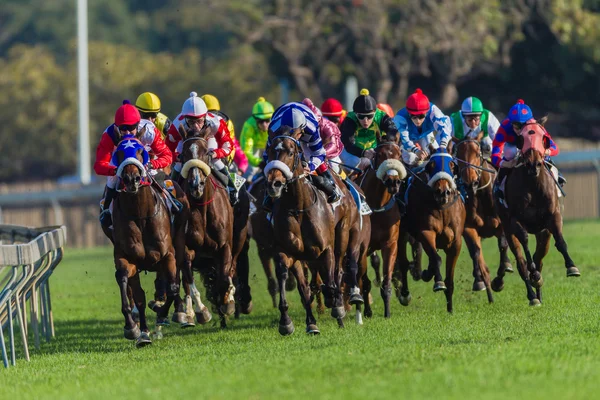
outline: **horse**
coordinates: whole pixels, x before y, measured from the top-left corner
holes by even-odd
[[[491,163],[484,159],[480,146],[480,142],[483,132],[477,138],[466,138],[454,143],[454,147],[459,173],[458,186],[463,190],[465,195],[466,221],[463,235],[473,262],[473,274],[474,278],[473,291],[487,290],[488,301],[493,302],[491,290],[500,291],[503,287],[499,285],[506,272],[513,272],[508,255],[508,244],[498,215],[494,206],[493,183],[496,173]],[[481,238],[488,238],[493,236],[497,237],[497,242],[500,255],[500,262],[497,273],[497,277],[490,284],[489,277],[489,270],[484,260],[481,242]]]
[[[294,273],[303,305],[306,312],[306,333],[311,334],[320,334],[311,307],[311,292],[304,272],[299,261],[305,261],[311,271],[313,278],[318,274],[324,283],[325,306],[332,309],[331,314],[339,323],[345,314],[341,289],[339,283],[341,279],[341,262],[346,253],[344,246],[353,247],[348,245],[350,225],[346,222],[336,220],[336,215],[323,193],[308,181],[301,162],[301,147],[298,141],[285,133],[274,137],[268,150],[268,162],[264,171],[267,181],[267,194],[277,200],[274,205],[272,215],[275,250],[275,264],[279,287],[285,287],[289,268]],[[279,308],[280,312],[279,331],[280,335],[291,335],[295,329],[292,321],[288,314],[288,306],[285,290],[279,290]]]
[[[241,254],[247,265],[247,225],[249,202],[247,195],[240,197],[239,207],[234,211],[229,201],[227,190],[221,182],[211,174],[208,143],[209,135],[208,131],[186,131],[181,129],[183,141],[181,156],[183,165],[181,173],[183,189],[190,203],[190,216],[185,234],[186,256],[183,271],[183,278],[188,318],[193,319],[194,312],[198,323],[205,324],[213,317],[202,302],[193,280],[193,270],[199,271],[203,278],[209,300],[216,307],[220,317],[221,327],[226,327],[226,316],[234,314],[236,289],[234,282],[238,258]],[[245,265],[241,282],[246,291],[246,303],[242,305],[242,313],[249,313],[252,307],[248,283],[248,266]],[[192,313],[192,299],[195,305]]]
[[[401,149],[395,141],[381,140],[375,149],[375,154],[371,165],[357,182],[365,194],[367,203],[373,212],[371,216],[371,232],[369,244],[369,254],[381,249],[383,261],[383,277],[380,288],[381,295],[384,302],[384,318],[391,317],[390,302],[392,287],[392,277],[396,261],[398,248],[398,237],[400,230],[401,214],[396,202],[395,196],[400,190],[401,181],[405,178],[407,173],[400,159],[401,155]],[[370,310],[365,309],[365,316],[370,317]]]
[[[453,171],[455,166],[451,155],[441,149],[432,154],[423,171],[417,173],[410,171],[413,175],[410,182],[405,197],[407,201],[407,211],[402,220],[399,247],[399,264],[401,271],[401,297],[410,299],[407,281],[407,275],[409,268],[409,262],[406,256],[406,249],[409,234],[421,243],[429,259],[428,269],[422,271],[422,280],[428,282],[435,277],[435,282],[433,288],[434,292],[445,291],[448,312],[453,312],[454,271],[460,252],[462,244],[462,238],[466,217],[465,207],[455,183]],[[444,282],[440,271],[441,258],[437,253],[437,249],[443,249],[446,255],[446,277]]]
[[[530,307],[541,305],[543,279],[541,273],[543,265],[543,259],[549,250],[550,236],[554,237],[556,249],[564,256],[567,277],[579,277],[580,273],[567,251],[567,244],[562,233],[562,218],[556,180],[545,164],[544,155],[549,144],[545,137],[544,118],[539,123],[534,120],[524,124],[518,136],[517,145],[521,154],[516,165],[507,177],[505,183],[505,196],[507,207],[495,202],[511,250],[516,257],[519,273],[525,284]],[[536,234],[536,249],[532,258],[528,243],[528,234]],[[521,251],[521,244],[525,253],[525,260]]]
[[[118,166],[117,175],[121,180],[122,186],[118,195],[113,202],[113,222],[114,258],[116,271],[115,277],[120,290],[123,315],[125,319],[124,335],[126,339],[135,340],[138,348],[152,343],[148,331],[145,310],[145,293],[141,286],[139,275],[140,270],[154,271],[160,274],[167,282],[167,299],[164,305],[155,309],[158,319],[166,320],[170,305],[175,303],[176,313],[181,313],[183,307],[179,293],[180,282],[179,275],[179,268],[182,264],[185,247],[184,236],[184,225],[179,218],[172,227],[168,206],[161,193],[150,183],[145,166],[148,161],[148,155],[142,144],[133,137],[125,137],[119,144],[113,156],[113,163]],[[136,307],[139,312],[139,327],[134,321],[128,297],[128,288],[131,288]],[[184,199],[182,211],[185,215],[188,206]]]

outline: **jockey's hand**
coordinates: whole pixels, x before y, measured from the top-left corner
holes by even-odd
[[[362,156],[362,157],[367,158],[370,160],[372,160],[375,154],[375,150],[373,149],[367,149],[363,151]]]
[[[420,161],[422,161],[426,159],[428,155],[427,152],[421,149],[418,149],[415,153],[417,157]]]
[[[303,165],[304,172],[307,174],[310,174],[311,172],[310,167],[307,165]]]
[[[546,149],[544,155],[546,156],[550,156],[550,149]]]
[[[215,152],[213,150],[209,150],[207,154],[208,156],[211,160],[215,158]]]
[[[360,160],[360,161],[356,168],[357,168],[363,171],[367,169],[371,164],[371,160],[370,159],[365,157],[361,157]]]

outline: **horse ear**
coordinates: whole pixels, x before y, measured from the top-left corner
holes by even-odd
[[[542,117],[538,120],[537,121],[540,125],[544,126],[548,119],[548,115],[546,115]]]
[[[187,139],[187,132],[185,128],[183,123],[181,123],[178,128],[178,130],[182,138],[183,139]]]
[[[144,125],[144,127],[140,130],[139,131],[137,137],[140,138],[144,136],[147,133],[148,129],[148,125]]]
[[[143,153],[144,149],[140,147],[136,152],[136,157],[139,161],[143,163]]]
[[[119,150],[116,152],[116,156],[117,164],[120,165],[122,163],[125,157],[125,154],[123,150]]]
[[[484,130],[480,131],[476,138],[477,141],[479,142],[483,139],[484,133],[483,131]]]

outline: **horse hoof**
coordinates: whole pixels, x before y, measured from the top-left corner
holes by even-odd
[[[509,262],[505,267],[505,272],[508,273],[514,273],[514,270],[511,264]]]
[[[162,340],[163,338],[163,333],[160,331],[156,331],[152,333],[152,338],[155,340]]]
[[[232,315],[235,311],[235,303],[233,302],[229,302],[229,303],[222,305],[221,306],[221,311],[224,315],[228,316]]]
[[[125,339],[130,340],[136,340],[140,337],[141,333],[141,332],[140,328],[136,325],[131,329],[124,328],[124,335]]]
[[[498,292],[502,291],[504,287],[504,283],[502,278],[497,277],[493,279],[491,283],[491,287],[493,291]]]
[[[474,292],[482,291],[486,290],[486,287],[484,282],[482,281],[474,281],[472,289]]]
[[[354,294],[350,296],[349,300],[349,304],[351,305],[364,304],[364,300],[362,296],[359,294]]]
[[[370,308],[365,308],[364,312],[364,316],[367,318],[372,318],[373,314],[372,309]]]
[[[428,270],[423,270],[421,274],[421,279],[425,282],[429,282],[433,278],[433,274]]]
[[[445,283],[442,281],[436,281],[433,287],[433,291],[436,292],[440,291],[444,291],[447,289]]]
[[[344,308],[345,307],[333,307],[331,310],[331,316],[334,318],[338,319],[342,319],[346,316],[346,312]]]
[[[401,295],[399,298],[400,304],[404,306],[408,306],[410,303],[412,299],[412,297],[410,293],[406,296]]]
[[[141,348],[146,346],[152,344],[152,340],[151,340],[149,335],[148,332],[142,332],[140,336],[136,339],[136,348]]]
[[[168,318],[169,317],[157,317],[156,321],[156,325],[161,326],[170,326],[170,322]]]
[[[195,313],[196,317],[196,321],[200,324],[203,325],[207,323],[212,320],[212,315],[208,309],[207,307],[204,307],[201,312],[197,312]]]
[[[148,304],[148,308],[157,313],[164,304],[164,302],[163,301],[159,301],[151,300]]]
[[[567,277],[580,277],[580,273],[577,267],[572,266],[574,267],[571,267],[567,268]]]
[[[240,310],[242,314],[246,314],[247,315],[251,313],[253,309],[253,304],[251,300],[249,303],[245,304],[240,304],[241,309]]]
[[[343,320],[343,318],[337,318],[338,327],[341,328],[345,328]]]
[[[540,274],[539,279],[535,280],[537,281],[532,281],[531,283],[534,288],[538,289],[542,287],[544,282],[543,278]]]
[[[174,312],[172,316],[172,322],[180,324],[183,324],[187,322],[187,316],[185,313],[181,312]]]
[[[182,329],[186,328],[195,327],[194,318],[193,316],[186,315],[186,319],[182,324],[181,322],[180,326]]]
[[[295,329],[292,321],[289,321],[291,322],[287,325],[279,325],[279,333],[283,336],[287,336],[293,334]]]
[[[306,333],[310,335],[316,335],[320,334],[320,330],[318,328],[316,324],[308,324],[306,328]]]
[[[529,305],[533,307],[540,306],[541,306],[541,302],[536,298],[535,298],[531,300],[530,299]]]

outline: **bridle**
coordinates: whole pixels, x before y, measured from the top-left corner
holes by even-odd
[[[456,154],[458,154],[458,150],[461,145],[468,143],[476,143],[478,151],[480,163],[479,165],[475,165],[468,162],[464,160],[459,159],[456,157],[453,158],[458,162],[459,170],[459,178],[462,183],[462,173],[465,167],[475,169],[477,174],[477,180],[481,181],[482,170],[495,175],[496,171],[484,168],[483,167],[485,160],[481,151],[481,145],[479,141],[475,139],[464,139],[456,143]],[[485,188],[490,185],[493,180],[492,176],[485,185],[479,187],[474,191],[476,192]]]

